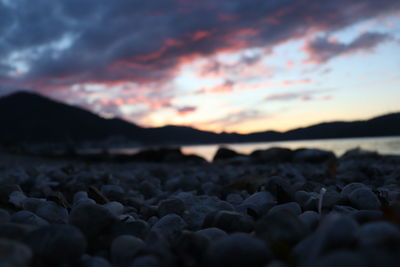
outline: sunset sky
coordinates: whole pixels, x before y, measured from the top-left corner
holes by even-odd
[[[281,131],[324,121],[363,119],[400,110],[400,0],[394,0],[270,0],[46,0],[0,0],[0,96],[21,90],[37,92],[58,100],[85,108],[106,117],[119,117],[143,126],[186,125],[205,130],[236,132],[249,132],[274,129]]]

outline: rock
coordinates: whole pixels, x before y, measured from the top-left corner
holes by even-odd
[[[22,191],[19,185],[15,184],[2,184],[4,185],[0,185],[0,204],[9,204],[9,197],[11,193],[17,191],[22,192]]]
[[[290,202],[294,200],[294,195],[295,193],[293,188],[288,181],[288,180],[283,178],[279,176],[274,176],[270,178],[269,178],[265,185],[265,189],[271,193],[279,203],[283,203]]]
[[[111,267],[111,265],[108,261],[101,257],[95,257],[97,256],[92,257],[88,255],[84,255],[82,258],[82,259],[79,266],[84,267]]]
[[[92,240],[97,238],[101,234],[108,231],[117,220],[114,214],[105,208],[99,205],[95,204],[81,204],[81,205],[74,207],[71,212],[69,218],[69,223],[77,227],[84,233],[88,240]]]
[[[322,208],[323,208],[331,210],[333,207],[334,206],[343,202],[343,198],[341,194],[337,192],[332,190],[328,190],[328,191],[324,193],[322,201]]]
[[[124,190],[121,186],[115,185],[104,185],[101,187],[101,191],[103,195],[107,197],[110,201],[114,201],[123,202],[124,200]]]
[[[358,229],[358,225],[352,217],[334,213],[327,215],[314,233],[296,245],[293,254],[297,259],[299,266],[314,266],[319,257],[323,254],[336,249],[345,249],[353,246],[356,240],[355,233]]]
[[[400,247],[400,232],[399,228],[392,224],[387,222],[375,222],[362,225],[356,234],[360,246],[364,247],[385,248],[391,250],[395,250],[399,251]]]
[[[250,156],[255,163],[271,163],[284,162],[288,162],[292,160],[293,152],[292,150],[285,148],[275,147],[273,147],[268,149],[262,150],[257,150],[251,153]]]
[[[9,203],[13,204],[16,207],[21,208],[23,207],[23,203],[26,198],[27,198],[23,192],[19,191],[15,191],[11,193],[10,192],[9,199]]]
[[[60,266],[64,264],[70,264],[72,265],[77,264],[86,249],[87,244],[84,235],[75,227],[68,225],[53,225],[49,226],[46,226],[34,231],[27,235],[25,241],[30,247],[34,253],[34,262],[39,265],[42,264],[46,266]]]
[[[34,213],[36,213],[37,210],[39,206],[40,206],[46,202],[46,200],[44,199],[29,197],[25,199],[24,198],[23,205],[23,209],[26,210],[30,211]]]
[[[349,198],[350,194],[355,190],[361,188],[367,188],[365,187],[367,186],[362,183],[350,183],[343,188],[341,192],[341,195],[346,198]]]
[[[161,233],[164,237],[170,241],[175,240],[181,234],[183,230],[187,225],[185,221],[179,216],[175,214],[168,214],[162,218],[156,223],[153,226],[151,230],[154,231]]]
[[[318,260],[315,266],[318,267],[339,267],[337,266],[344,267],[363,267],[368,265],[364,258],[363,258],[361,254],[355,252],[339,250],[331,253]]]
[[[137,221],[127,222],[122,221],[115,223],[114,224],[112,230],[113,236],[126,235],[130,235],[143,239],[146,237],[149,231],[149,227],[148,223],[142,220],[135,220]]]
[[[298,216],[301,221],[306,225],[307,225],[310,230],[313,231],[318,225],[319,221],[319,217],[320,217],[318,213],[314,211],[306,211]]]
[[[294,214],[295,215],[300,215],[301,213],[301,208],[299,204],[295,202],[290,202],[288,203],[277,205],[273,207],[269,210],[268,214],[272,214],[276,212],[281,212],[279,211],[285,210],[290,212]]]
[[[245,214],[249,214],[249,209],[251,210],[250,212],[256,213],[258,217],[266,213],[270,208],[276,204],[276,202],[274,198],[271,193],[263,191],[264,192],[257,192],[251,195],[242,202],[242,204],[237,207],[237,210]]]
[[[10,240],[1,238],[0,241],[0,266],[5,267],[26,267],[30,266],[32,256],[32,252],[30,248],[24,244],[17,241]]]
[[[231,193],[227,195],[226,200],[228,202],[232,204],[233,205],[239,205],[243,202],[243,198],[240,194],[236,193]]]
[[[88,195],[89,194],[85,191],[79,191],[75,193],[73,197],[73,203],[75,203],[80,200],[82,199],[86,199],[89,198]]]
[[[63,207],[51,201],[46,201],[37,208],[36,213],[39,216],[51,223],[60,224],[64,224],[68,222],[68,211]]]
[[[37,229],[37,227],[32,225],[23,224],[17,223],[4,223],[0,225],[0,238],[15,240],[20,241],[24,239],[27,234]]]
[[[150,181],[144,180],[139,184],[139,188],[138,188],[140,191],[145,197],[147,199],[151,198],[151,197],[159,195],[159,190],[154,184],[149,182]]]
[[[383,212],[379,210],[358,210],[351,214],[356,219],[359,224],[362,224],[375,221],[379,221],[383,219]]]
[[[272,250],[262,241],[246,234],[236,233],[217,240],[211,244],[206,253],[205,258],[205,266],[215,267],[216,266],[238,267],[245,266],[262,266],[268,262],[272,257]]]
[[[243,155],[236,152],[230,149],[224,147],[220,147],[217,151],[213,158],[213,162],[216,162],[221,161],[238,157],[243,156]]]
[[[370,189],[366,188],[358,188],[351,192],[349,196],[349,201],[351,202],[352,206],[358,209],[375,210],[379,209],[381,205],[379,200],[378,198]]]
[[[207,228],[216,227],[225,231],[229,233],[238,232],[251,232],[254,227],[254,223],[252,219],[248,216],[237,212],[227,211],[217,211],[207,215],[204,221],[202,228]]]
[[[184,231],[182,235],[179,240],[175,246],[175,249],[177,257],[182,266],[193,266],[193,264],[202,262],[204,258],[204,254],[210,243],[210,239],[202,234],[195,232]]]
[[[295,215],[293,213],[286,210],[281,210],[272,214],[268,214],[257,221],[255,227],[256,235],[262,238],[271,242],[281,242],[288,245],[292,245],[296,243],[306,236],[309,230],[305,224]]]
[[[305,191],[300,190],[295,193],[295,199],[297,203],[301,206],[303,210],[317,210],[319,198],[318,194],[313,192],[310,193]]]
[[[131,263],[130,267],[159,267],[163,266],[158,260],[155,256],[149,255],[144,255],[146,256],[141,256],[136,258],[132,264]]]
[[[103,205],[103,207],[104,207],[108,210],[113,214],[116,216],[122,215],[124,211],[124,207],[120,202],[112,201]]]
[[[32,212],[26,210],[22,210],[13,214],[11,217],[11,221],[16,223],[29,224],[37,226],[45,226],[50,224],[44,219],[38,216]]]
[[[175,198],[181,199],[185,204],[185,211],[189,211],[182,216],[188,225],[188,229],[196,230],[200,229],[202,225],[207,214],[219,210],[229,209],[225,202],[221,201],[216,197],[206,196],[208,195],[197,196],[187,192],[183,192],[176,195]]]
[[[335,205],[332,210],[333,211],[338,212],[336,213],[346,214],[350,215],[358,211],[358,210],[352,207],[344,205]]]
[[[121,235],[114,239],[111,245],[111,255],[112,263],[118,266],[129,266],[129,263],[132,262],[135,257],[137,252],[144,246],[144,242],[140,239],[134,236],[128,235]]]
[[[328,151],[317,149],[299,149],[294,152],[293,159],[296,162],[317,163],[321,163],[329,161],[333,161],[336,160],[336,156],[330,151]]]
[[[10,214],[5,210],[0,208],[0,226],[2,223],[6,223],[10,221]]]
[[[180,199],[175,199],[177,198],[173,199],[168,199],[161,201],[158,207],[158,213],[159,217],[162,217],[168,214],[174,213],[178,215],[182,216],[185,210],[185,203]]]
[[[197,231],[197,233],[201,234],[207,237],[210,241],[214,241],[222,238],[227,236],[227,233],[224,231],[220,229],[215,227],[210,227],[212,228],[207,228],[200,230]]]

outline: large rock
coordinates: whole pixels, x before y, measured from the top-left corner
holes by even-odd
[[[295,162],[316,163],[321,163],[329,161],[336,160],[336,156],[330,151],[323,150],[317,149],[297,149],[294,154],[293,159]]]
[[[242,156],[244,155],[238,153],[237,152],[230,149],[224,147],[220,147],[217,151],[213,158],[214,163],[215,162],[223,160],[226,160]]]
[[[283,162],[287,162],[292,160],[293,152],[292,150],[285,148],[275,147],[273,147],[268,149],[262,150],[257,150],[251,153],[250,155],[254,162],[259,163],[270,163]]]
[[[75,227],[68,225],[52,225],[50,226],[46,226],[32,232],[26,237],[25,241],[30,247],[34,253],[34,260],[37,265],[54,266],[58,266],[70,264],[72,265],[77,264],[86,249],[87,244],[84,235]]]
[[[24,244],[16,241],[5,239],[0,238],[0,266],[5,267],[26,267],[30,266],[32,256],[32,252],[30,248]]]
[[[216,267],[224,266],[229,267],[257,266],[262,267],[272,258],[272,253],[271,248],[267,247],[266,243],[258,239],[252,237],[246,234],[238,233],[220,239],[212,243],[208,249],[205,258],[205,266]]]
[[[391,249],[400,249],[400,232],[399,228],[392,224],[387,222],[374,222],[363,225],[357,232],[356,235],[360,245],[362,247],[384,248]]]
[[[349,201],[351,202],[352,206],[358,209],[372,210],[376,210],[380,208],[381,204],[378,198],[370,189],[366,188],[358,188],[351,192],[349,196]]]
[[[73,208],[70,214],[69,219],[69,223],[77,227],[84,233],[88,240],[92,240],[97,238],[101,234],[105,232],[109,231],[112,226],[117,220],[114,214],[105,208],[99,205],[95,204],[82,204]]]
[[[356,240],[355,235],[358,228],[358,224],[352,217],[334,213],[332,213],[326,216],[315,232],[311,235],[304,239],[299,243],[296,246],[293,253],[297,260],[299,266],[314,266],[320,256],[330,251],[338,249],[346,249],[354,246]]]

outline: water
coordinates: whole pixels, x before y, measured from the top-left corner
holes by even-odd
[[[365,150],[374,151],[383,154],[400,155],[400,136],[396,137],[384,137],[362,138],[331,139],[317,140],[290,141],[272,142],[236,144],[224,144],[223,146],[244,154],[248,154],[257,149],[264,149],[272,147],[283,147],[291,149],[306,148],[315,148],[333,151],[337,156],[341,156],[345,151],[355,148],[360,148]],[[185,146],[181,148],[184,154],[196,154],[208,160],[212,160],[212,159],[220,145],[198,145],[194,146]]]

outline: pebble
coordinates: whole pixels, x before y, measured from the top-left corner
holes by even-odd
[[[11,217],[10,218],[10,214],[8,213],[9,212],[3,209],[0,209],[0,224],[9,222]]]
[[[84,255],[81,260],[79,266],[84,267],[111,267],[112,265],[105,259],[101,257],[94,256]]]
[[[83,234],[75,227],[68,225],[49,225],[41,228],[30,233],[26,236],[25,241],[30,247],[34,253],[34,260],[37,264],[41,263],[47,266],[59,266],[65,264],[70,264],[72,265],[77,264],[86,249],[87,243]]]
[[[159,267],[163,266],[158,260],[155,256],[149,255],[144,255],[146,256],[141,256],[136,258],[130,266],[131,267]]]
[[[6,239],[0,238],[0,267],[26,267],[30,266],[30,264],[32,257],[32,252],[30,248],[24,244],[20,242]]]
[[[282,242],[288,245],[293,245],[299,241],[305,236],[307,235],[309,230],[305,224],[294,214],[286,210],[281,210],[281,211],[266,215],[256,222],[255,229],[256,235],[270,242]]]
[[[314,211],[306,211],[304,212],[298,216],[301,221],[311,230],[315,230],[318,225],[320,217],[318,213]]]
[[[167,199],[160,202],[158,206],[158,216],[161,217],[165,216],[165,215],[173,213],[178,215],[182,216],[185,210],[185,203],[180,199],[175,198],[173,199]]]
[[[160,219],[159,221],[154,224],[151,230],[154,231],[161,233],[165,238],[171,241],[176,239],[180,235],[182,231],[187,225],[185,221],[179,216],[175,214],[168,214]]]
[[[22,210],[15,213],[11,216],[11,221],[16,223],[29,224],[37,226],[44,226],[49,225],[49,222],[42,218],[38,216],[32,212],[26,210]]]
[[[112,241],[110,252],[111,254],[112,263],[118,266],[129,266],[129,263],[132,262],[135,257],[137,252],[144,246],[144,242],[140,239],[134,236],[128,235],[120,235]]]
[[[210,241],[214,241],[222,238],[227,236],[227,233],[224,231],[220,229],[215,227],[210,227],[212,228],[205,228],[197,231],[197,233],[201,234],[207,237]]]
[[[37,207],[36,214],[41,217],[47,221],[51,223],[60,224],[66,224],[68,221],[68,211],[63,207],[51,201],[47,201]]]
[[[301,208],[299,204],[295,202],[290,202],[288,203],[277,205],[273,207],[269,210],[268,214],[271,214],[285,210],[286,211],[288,211],[294,214],[295,215],[300,215],[301,213]]]
[[[248,216],[237,212],[229,211],[215,211],[217,212],[209,213],[206,217],[203,224],[202,228],[208,228],[215,227],[223,230],[229,233],[238,232],[251,232],[254,227],[254,223],[252,219]]]
[[[366,261],[362,256],[360,253],[349,251],[343,251],[339,250],[331,253],[323,257],[319,260],[317,262],[315,266],[318,267],[363,267],[368,265]]]
[[[370,247],[381,248],[400,249],[400,232],[399,228],[392,224],[387,222],[374,222],[363,225],[360,228],[356,234],[360,247]]]
[[[124,211],[124,205],[123,205],[119,202],[115,201],[111,201],[103,205],[103,207],[104,207],[108,210],[113,214],[116,216],[122,215]]]
[[[205,256],[205,266],[215,267],[226,266],[232,267],[253,266],[262,266],[272,259],[273,255],[271,250],[263,241],[242,233],[237,233],[219,239],[212,243],[208,249]]]
[[[350,202],[355,208],[359,209],[372,210],[376,210],[380,208],[381,204],[378,198],[370,189],[366,188],[359,188],[354,190],[353,190],[348,197]]]
[[[69,218],[69,223],[77,227],[84,233],[88,240],[92,240],[97,238],[101,234],[112,226],[117,220],[114,214],[113,214],[108,210],[106,208],[96,204],[81,204],[81,205],[74,207],[71,212]]]
[[[270,192],[262,191],[264,192],[258,192],[251,195],[242,202],[242,204],[237,207],[237,210],[245,214],[248,214],[249,209],[254,212],[259,216],[260,216],[267,213],[270,208],[274,206],[276,202],[273,196]]]

